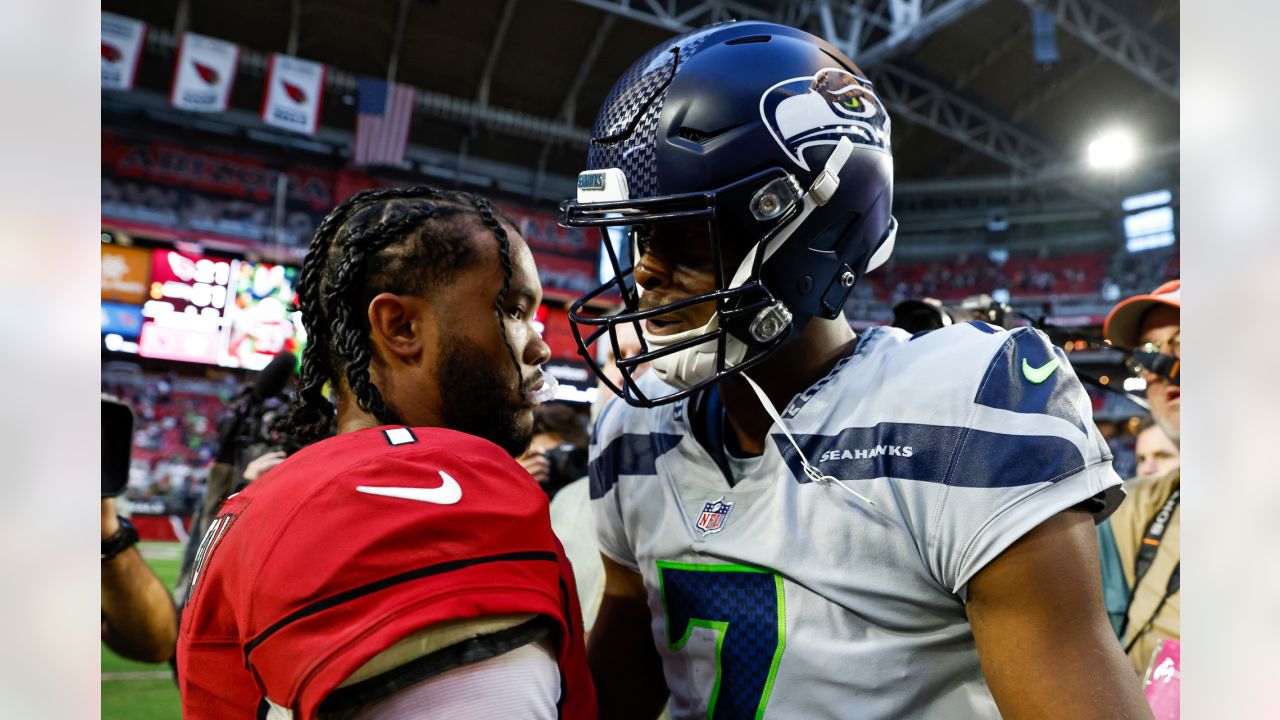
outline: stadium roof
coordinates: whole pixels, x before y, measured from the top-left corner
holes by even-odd
[[[413,125],[411,143],[429,149],[438,163],[462,176],[467,163],[514,166],[535,177],[526,194],[548,200],[565,195],[584,158],[586,137],[595,109],[624,69],[645,50],[685,29],[732,17],[772,19],[803,27],[845,47],[876,83],[892,114],[899,211],[941,217],[958,209],[999,205],[1015,216],[1030,203],[1041,211],[1108,214],[1129,191],[1178,186],[1178,0],[672,0],[181,0],[104,0],[103,9],[149,22],[149,53],[171,53],[182,29],[237,42],[252,65],[254,53],[287,52],[347,72],[331,74],[322,123],[349,131],[354,121],[354,75],[386,76],[393,65],[396,79],[426,91]],[[1084,164],[1085,144],[1100,131],[1118,124],[1142,140],[1136,170],[1097,178]],[[1043,65],[1032,60],[1032,7],[1040,7],[1053,16],[1059,61]],[[172,66],[143,60],[139,87],[166,91]],[[239,82],[234,104],[254,110],[262,97],[260,84]]]

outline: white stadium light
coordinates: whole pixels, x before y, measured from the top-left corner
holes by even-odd
[[[1133,253],[1170,246],[1176,243],[1176,214],[1171,204],[1173,198],[1170,190],[1165,189],[1125,197],[1120,206],[1127,213],[1121,221],[1126,242],[1126,251]]]
[[[1126,212],[1131,212],[1144,209],[1169,205],[1172,201],[1172,193],[1168,188],[1125,197],[1121,204],[1122,210]]]
[[[1097,169],[1117,169],[1125,167],[1132,163],[1136,154],[1134,141],[1130,135],[1121,131],[1110,131],[1100,136],[1089,144],[1087,153],[1090,166]]]

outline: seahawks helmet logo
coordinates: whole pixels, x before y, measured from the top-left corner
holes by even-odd
[[[807,148],[824,145],[835,145],[845,136],[857,146],[889,152],[890,121],[881,101],[873,91],[871,82],[838,68],[826,68],[809,77],[792,78],[775,84],[762,95],[760,103],[761,115],[770,132],[789,158],[806,171],[811,170],[803,154]]]

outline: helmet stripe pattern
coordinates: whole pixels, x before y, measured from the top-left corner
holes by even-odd
[[[684,62],[696,52],[710,32],[722,28],[714,26],[687,33],[659,46],[634,63],[628,72],[616,83],[602,106],[605,110],[597,118],[593,128],[588,160],[588,169],[619,168],[626,174],[631,197],[652,197],[660,194],[656,162],[656,133],[666,94],[666,87]]]

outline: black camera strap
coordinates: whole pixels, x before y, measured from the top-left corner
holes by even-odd
[[[1180,497],[1180,486],[1175,485],[1170,495],[1160,509],[1151,520],[1142,539],[1135,562],[1135,572],[1134,589],[1140,584],[1153,563],[1170,523],[1171,518],[1179,503]]]
[[[1131,651],[1141,637],[1143,637],[1150,628],[1170,597],[1180,589],[1180,561],[1174,568],[1168,582],[1164,593],[1147,620],[1126,646],[1124,650],[1126,655]]]
[[[1122,638],[1127,630],[1130,610],[1139,587],[1152,565],[1180,501],[1180,484],[1174,486],[1169,496],[1148,524],[1138,550],[1134,568],[1135,577],[1126,609],[1121,634]],[[1144,633],[1162,609],[1167,599],[1179,589],[1180,581],[1180,562],[1175,567],[1163,597],[1141,631],[1135,636],[1134,641]]]

